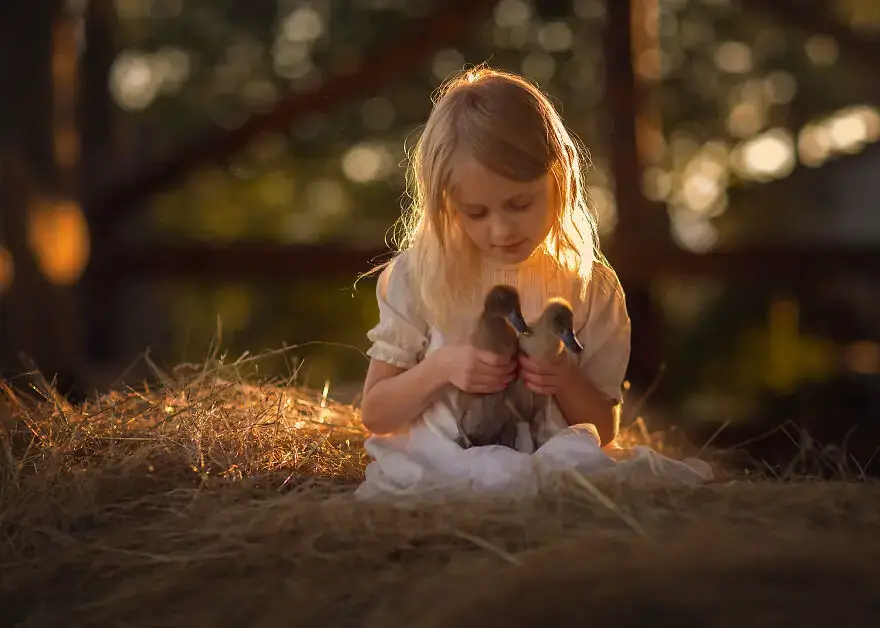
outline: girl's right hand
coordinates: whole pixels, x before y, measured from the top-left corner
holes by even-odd
[[[488,351],[477,349],[470,345],[449,346],[440,350],[445,352],[444,360],[448,381],[461,390],[470,393],[495,393],[504,390],[516,377],[517,361]]]

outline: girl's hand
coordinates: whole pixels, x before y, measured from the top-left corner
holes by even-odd
[[[532,392],[543,395],[554,395],[564,386],[572,368],[567,355],[563,353],[550,363],[539,363],[522,354],[518,356],[521,377]]]
[[[440,349],[445,352],[444,361],[448,381],[461,390],[470,393],[494,393],[502,391],[512,382],[516,375],[517,364],[515,360],[487,351],[477,349],[470,345],[458,345]]]

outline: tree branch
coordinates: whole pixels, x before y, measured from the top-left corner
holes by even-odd
[[[254,115],[240,127],[227,131],[213,131],[172,158],[158,162],[115,190],[88,203],[92,227],[97,237],[108,237],[127,215],[136,210],[138,201],[181,181],[198,168],[230,158],[247,146],[263,133],[280,130],[306,114],[316,111],[324,111],[359,98],[369,97],[422,64],[425,57],[448,44],[483,14],[488,13],[498,0],[450,0],[441,4],[424,20],[421,28],[407,29],[407,34],[377,51],[366,54],[358,68],[351,72],[332,76],[314,90],[299,94],[290,94],[282,98],[271,111]]]
[[[110,272],[116,278],[180,278],[234,280],[258,280],[273,279],[286,282],[315,279],[315,268],[321,268],[320,281],[335,277],[353,281],[357,275],[371,268],[371,260],[389,257],[388,249],[355,249],[344,243],[305,245],[290,245],[261,242],[223,244],[158,245],[120,252]],[[827,244],[775,244],[771,246],[758,245],[696,254],[671,246],[644,247],[637,253],[622,255],[618,247],[612,246],[607,253],[616,271],[628,282],[652,280],[664,276],[715,277],[721,279],[760,279],[766,281],[789,281],[795,277],[861,273],[870,276],[880,276],[880,247]]]

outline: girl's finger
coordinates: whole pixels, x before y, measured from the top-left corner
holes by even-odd
[[[534,377],[534,376],[526,380],[526,383],[532,386],[547,389],[555,390],[558,386],[558,382],[556,378],[551,376],[542,376]]]
[[[532,359],[527,356],[520,354],[519,359],[520,364],[527,366],[533,370],[545,370],[552,369],[555,365],[555,361],[545,362],[540,362]]]
[[[493,366],[482,364],[478,364],[475,374],[479,376],[500,377],[498,378],[504,377],[512,373],[516,370],[516,363],[512,362],[511,364],[502,366]]]
[[[488,394],[501,392],[506,387],[502,384],[487,382],[475,382],[470,385],[467,390],[472,393]]]
[[[544,376],[548,376],[554,374],[554,369],[551,367],[533,362],[522,365],[522,370],[536,375]]]
[[[531,391],[537,394],[544,395],[548,396],[554,394],[555,391],[553,387],[539,385],[527,384],[527,385]]]
[[[519,363],[524,367],[529,368],[533,370],[537,368],[537,363],[533,360],[527,356],[523,354],[519,354],[518,359]]]
[[[522,374],[523,379],[528,383],[539,385],[544,385],[547,379],[545,375],[541,373],[537,373],[525,371]]]
[[[471,379],[471,384],[476,385],[494,387],[499,387],[502,389],[512,380],[505,376],[495,376],[477,375]]]
[[[506,367],[511,361],[509,358],[486,350],[477,350],[476,355],[477,359],[484,364],[493,367]]]

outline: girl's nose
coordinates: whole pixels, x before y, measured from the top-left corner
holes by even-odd
[[[497,245],[501,245],[508,244],[510,240],[512,240],[516,234],[515,226],[509,221],[500,216],[493,217],[491,224],[491,232],[493,243]]]

